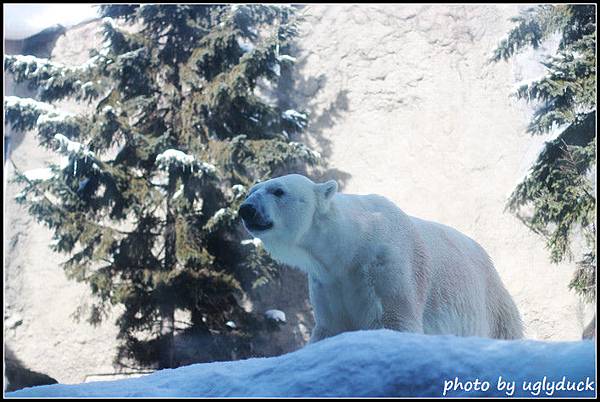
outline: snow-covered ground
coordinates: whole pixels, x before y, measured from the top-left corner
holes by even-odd
[[[156,372],[139,378],[74,385],[54,385],[31,388],[5,394],[10,397],[117,397],[266,396],[518,396],[594,396],[596,387],[595,358],[594,342],[588,341],[567,342],[503,341],[471,337],[431,336],[396,332],[388,330],[376,330],[345,333],[307,346],[299,351],[272,358],[257,358],[240,361],[199,364]]]

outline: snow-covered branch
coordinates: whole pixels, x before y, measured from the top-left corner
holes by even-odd
[[[296,125],[301,129],[305,127],[306,125],[307,119],[307,115],[305,114],[292,109],[290,109],[283,112],[282,117],[287,120],[290,121]]]
[[[65,136],[61,134],[56,134],[54,137],[58,143],[59,147],[59,151],[65,155],[69,156],[88,157],[93,157],[95,156],[94,152],[93,152],[88,149],[82,144],[78,142],[70,140]]]
[[[247,190],[245,186],[238,184],[232,186],[231,189],[234,195],[234,199],[238,199],[242,197],[246,195]]]
[[[214,213],[208,220],[206,224],[204,225],[203,230],[210,232],[214,231],[217,228],[226,223],[234,220],[237,216],[237,211],[228,207],[224,207],[226,208],[221,208]]]
[[[159,154],[156,158],[155,162],[160,170],[167,170],[171,167],[189,168],[193,172],[200,171],[198,172],[209,174],[215,174],[217,170],[215,166],[205,162],[199,161],[192,155],[187,154],[181,151],[173,149],[167,149],[167,150]]]
[[[247,245],[251,244],[255,247],[257,248],[262,247],[262,241],[258,238],[254,238],[250,239],[246,239],[241,241],[242,246],[243,245]]]
[[[50,168],[36,168],[38,169],[34,169],[28,170],[23,172],[23,175],[30,181],[43,181],[48,180],[54,177],[54,174]]]
[[[5,56],[4,66],[6,71],[10,72],[14,77],[16,82],[28,81],[38,85],[38,92],[41,99],[57,99],[75,94],[79,98],[90,99],[98,95],[100,82],[96,77],[99,66],[110,61],[105,57],[98,54],[88,59],[85,63],[78,65],[67,65],[29,55],[11,55]]]
[[[6,96],[4,99],[5,117],[13,126],[16,130],[25,130],[32,129],[37,126],[62,125],[74,126],[75,114],[57,109],[49,103],[37,101],[31,98],[25,98],[13,96]]]
[[[292,141],[290,143],[289,141],[289,145],[294,151],[294,152],[298,153],[300,156],[316,160],[321,158],[321,156],[319,152],[312,150],[304,144],[298,142]]]
[[[4,105],[5,109],[20,109],[22,110],[27,109],[35,112],[39,115],[48,113],[49,114],[57,114],[60,112],[50,104],[45,102],[41,102],[31,98],[26,98],[14,96],[4,96]]]

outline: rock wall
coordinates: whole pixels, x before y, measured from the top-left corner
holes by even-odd
[[[332,169],[326,176],[337,177],[344,183],[343,191],[350,193],[377,193],[389,198],[408,214],[450,225],[476,240],[487,250],[509,291],[516,301],[524,319],[527,338],[565,340],[580,339],[583,329],[591,318],[591,306],[585,306],[567,287],[573,273],[574,263],[551,264],[542,239],[530,231],[516,218],[503,210],[508,196],[525,175],[548,136],[533,137],[525,131],[532,111],[529,106],[510,97],[516,81],[538,77],[543,70],[539,63],[542,54],[556,45],[555,41],[535,52],[529,51],[508,62],[488,63],[492,51],[513,25],[509,18],[518,14],[519,7],[514,5],[313,5],[304,9],[305,21],[299,43],[295,105],[311,114],[306,140],[325,154]]]
[[[512,26],[508,18],[516,14],[518,6],[506,6],[385,5],[311,5],[300,9],[305,17],[298,42],[296,72],[287,85],[293,89],[292,106],[310,111],[310,122],[305,140],[322,152],[329,164],[324,176],[337,178],[346,193],[379,193],[391,199],[409,214],[451,225],[480,242],[492,257],[501,276],[519,306],[525,322],[527,336],[536,339],[563,340],[579,339],[591,311],[567,288],[574,264],[551,265],[542,239],[527,230],[515,217],[503,211],[506,199],[536,157],[545,137],[532,137],[524,131],[532,109],[509,98],[514,82],[539,72],[539,52],[528,53],[514,61],[489,64],[487,60],[493,48]],[[5,338],[17,357],[30,369],[45,373],[63,383],[75,383],[113,373],[116,329],[111,316],[99,328],[75,322],[71,316],[77,306],[90,298],[87,286],[68,281],[59,265],[64,257],[50,253],[51,233],[33,220],[13,199],[20,189],[5,180]],[[254,308],[278,308],[288,315],[288,327],[276,337],[280,353],[301,347],[313,325],[305,302],[306,288],[303,275],[290,271],[285,274],[280,288],[263,289],[255,303]],[[88,48],[100,45],[99,22],[94,22],[70,29],[53,46],[51,56],[61,63],[80,63],[86,60]],[[33,133],[27,133],[12,145],[11,159],[23,170],[44,167],[54,156],[38,146]],[[12,164],[5,163],[6,180],[11,178]],[[23,89],[5,87],[7,96]]]

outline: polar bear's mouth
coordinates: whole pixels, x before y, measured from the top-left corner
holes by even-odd
[[[247,230],[251,232],[260,232],[265,231],[273,227],[273,222],[268,219],[261,211],[260,205],[258,208],[253,204],[248,202],[244,202],[240,207],[239,214]]]
[[[264,223],[259,223],[255,222],[251,223],[244,222],[246,226],[250,231],[255,231],[253,232],[260,231],[264,231],[269,229],[273,227],[273,223],[272,222]]]

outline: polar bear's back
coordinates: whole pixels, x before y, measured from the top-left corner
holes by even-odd
[[[362,243],[369,243],[365,247],[389,248],[400,251],[404,255],[411,254],[411,249],[419,248],[425,259],[416,264],[426,264],[425,270],[433,277],[444,276],[444,282],[455,277],[457,285],[483,287],[487,275],[494,270],[490,257],[480,245],[472,239],[457,230],[445,225],[407,215],[391,201],[380,195],[353,195],[341,194],[336,197],[336,205],[343,211],[343,215],[352,221],[351,230],[352,234],[360,233]]]
[[[382,196],[374,194],[363,195],[341,194],[336,194],[335,199],[336,206],[342,210],[344,215],[370,230],[376,230],[381,236],[377,239],[382,242],[402,240],[397,237],[403,237],[408,232],[416,231],[428,245],[437,245],[432,251],[432,258],[436,258],[435,251],[443,251],[443,257],[447,258],[449,254],[459,254],[467,258],[476,258],[480,260],[489,260],[488,256],[480,245],[470,238],[457,230],[442,224],[407,215],[390,200]]]
[[[445,263],[458,263],[471,265],[481,267],[492,267],[491,259],[482,247],[477,242],[466,235],[451,227],[443,224],[410,216],[410,220],[421,237],[429,247],[430,257],[435,265],[439,265]]]

